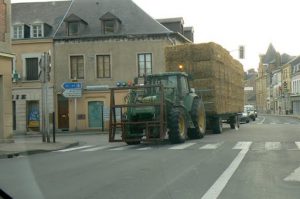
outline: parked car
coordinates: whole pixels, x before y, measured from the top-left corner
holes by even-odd
[[[250,118],[254,121],[255,121],[257,116],[256,115],[258,114],[255,114],[255,109],[253,105],[245,105],[244,108],[248,114],[249,118]]]
[[[240,122],[243,123],[249,123],[250,122],[250,118],[249,115],[246,108],[245,110],[244,108],[244,111],[241,116],[240,118]]]

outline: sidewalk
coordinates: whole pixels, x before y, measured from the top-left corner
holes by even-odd
[[[0,159],[7,158],[12,158],[21,155],[28,155],[40,153],[49,152],[57,150],[59,150],[71,147],[76,146],[80,143],[75,141],[68,142],[64,141],[64,142],[49,143],[45,143],[41,140],[31,141],[26,141],[26,139],[23,139],[23,141],[21,141],[17,139],[16,138],[14,143],[0,143]]]
[[[70,137],[68,138],[84,135],[95,135],[104,134],[108,132],[98,132],[92,131],[90,132],[60,132],[56,134],[56,141],[54,144],[52,141],[52,134],[50,135],[51,139],[51,143],[42,142],[42,137],[41,133],[37,132],[17,134],[14,134],[13,142],[9,143],[10,142],[2,143],[0,141],[0,159],[7,158],[11,158],[16,157],[22,155],[29,155],[33,154],[49,152],[63,149],[73,147],[79,145],[80,138],[68,139],[62,139],[62,137]]]
[[[272,114],[262,113],[258,113],[258,115],[267,116],[273,116],[288,117],[293,118],[300,119],[300,115],[294,115],[290,114],[292,115],[278,114]]]

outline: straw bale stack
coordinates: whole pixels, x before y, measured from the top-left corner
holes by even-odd
[[[226,50],[221,46],[215,43],[204,43],[202,44],[191,44],[168,47],[165,49],[166,67],[166,71],[179,71],[178,67],[180,64],[184,66],[184,71],[192,76],[192,80],[190,81],[191,87],[195,88],[203,98],[205,104],[206,112],[209,114],[222,114],[243,112],[244,98],[243,81],[244,73],[242,64],[236,60],[234,60],[227,50]]]

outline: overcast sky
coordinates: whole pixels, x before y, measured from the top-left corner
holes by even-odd
[[[270,43],[272,43],[276,50],[281,53],[287,53],[291,55],[300,55],[300,30],[299,26],[300,20],[300,11],[299,13],[300,4],[300,0],[132,0],[151,16],[156,19],[159,18],[184,17],[184,26],[193,26],[195,31],[195,43],[200,43],[213,41],[221,45],[231,52],[232,56],[238,59],[238,54],[237,50],[239,45],[245,45],[245,60],[240,60],[243,64],[245,70],[258,67],[259,59],[259,54],[265,53]],[[10,0],[13,2],[26,2],[31,0]]]

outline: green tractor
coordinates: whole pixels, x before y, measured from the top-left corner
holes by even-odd
[[[123,141],[130,145],[133,144],[138,144],[142,141],[151,141],[158,140],[162,141],[168,137],[169,141],[173,144],[182,143],[187,139],[199,139],[204,136],[206,129],[206,119],[204,106],[201,98],[189,87],[188,74],[181,72],[167,72],[165,73],[149,75],[145,77],[144,85],[139,85],[111,88],[110,122],[109,137],[109,142]],[[116,95],[122,91],[128,92],[126,96],[121,104],[116,104]],[[116,136],[121,131],[121,139],[117,139]]]

